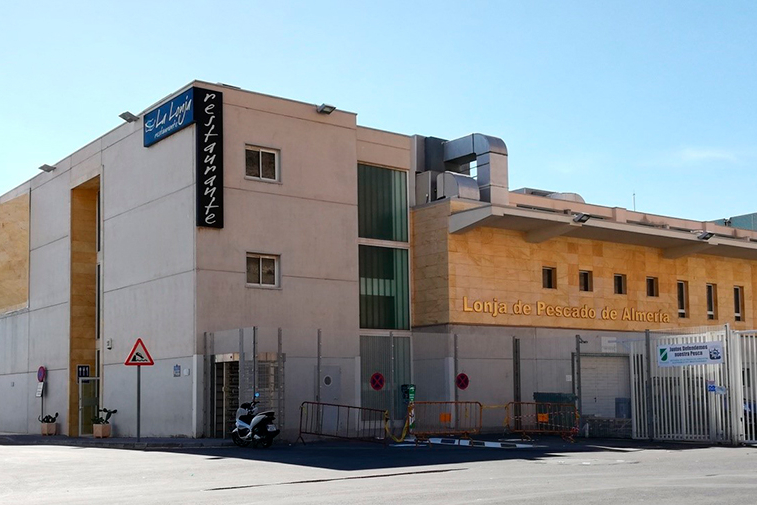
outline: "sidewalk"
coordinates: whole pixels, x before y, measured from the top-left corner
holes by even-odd
[[[117,437],[98,439],[91,437],[70,437],[63,435],[50,436],[32,435],[0,434],[0,445],[49,445],[87,447],[95,447],[144,450],[179,449],[218,448],[233,447],[233,442],[229,439],[204,438],[194,439],[196,438],[170,437],[160,438],[142,437],[139,442],[134,438],[121,438]]]

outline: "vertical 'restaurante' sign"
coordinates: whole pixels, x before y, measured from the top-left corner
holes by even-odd
[[[223,191],[223,113],[222,92],[194,87],[196,134],[196,201],[196,226],[223,228],[224,224]]]

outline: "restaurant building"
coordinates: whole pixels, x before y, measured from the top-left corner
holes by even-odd
[[[126,122],[0,197],[0,383],[5,406],[0,411],[0,432],[37,433],[38,415],[59,412],[61,432],[74,436],[89,433],[93,407],[118,408],[112,422],[118,436],[136,436],[136,371],[123,363],[141,338],[155,365],[142,367],[141,436],[221,436],[239,396],[249,395],[250,374],[255,389],[270,388],[286,433],[296,433],[300,403],[313,400],[390,409],[395,418],[402,418],[401,384],[416,383],[418,400],[475,400],[492,406],[530,397],[536,392],[574,392],[576,335],[581,337],[583,411],[598,416],[621,416],[628,393],[628,353],[623,344],[653,330],[723,324],[752,328],[757,310],[757,232],[728,225],[659,216],[588,204],[578,194],[509,188],[507,147],[499,138],[475,134],[452,140],[398,134],[358,126],[355,114],[330,107],[267,96],[224,85],[195,81],[137,114],[122,114]],[[42,396],[38,396],[38,368],[46,367]],[[253,372],[247,371],[245,354],[254,356]],[[456,380],[462,372],[468,378],[464,390]]]

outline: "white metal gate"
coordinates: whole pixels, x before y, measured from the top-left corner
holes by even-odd
[[[742,375],[742,385],[744,410],[743,414],[744,420],[744,426],[745,442],[752,443],[757,443],[757,330],[750,330],[752,331],[739,332],[740,336]]]
[[[631,343],[630,361],[632,400],[632,436],[642,439],[738,443],[757,441],[756,427],[757,385],[754,373],[757,368],[757,332],[733,332],[726,326],[688,334],[649,334],[646,340]],[[723,364],[658,367],[656,354],[658,345],[695,344],[706,342],[723,342]]]

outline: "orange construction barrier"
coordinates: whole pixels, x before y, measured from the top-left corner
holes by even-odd
[[[460,435],[467,437],[481,432],[483,406],[480,402],[414,402],[414,421],[411,425],[411,433],[418,439],[426,439],[432,436],[447,436]]]
[[[579,416],[575,405],[571,403],[512,402],[511,402],[506,407],[506,415],[505,422],[506,430],[512,433],[519,433],[523,439],[530,439],[531,434],[542,434],[559,435],[564,439],[572,442],[579,429]]]

